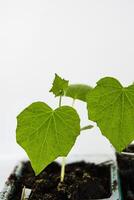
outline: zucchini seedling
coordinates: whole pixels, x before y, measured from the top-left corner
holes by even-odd
[[[17,119],[17,123],[16,136],[18,144],[25,150],[30,159],[31,163],[36,175],[37,175],[54,160],[59,157],[63,157],[62,161],[61,174],[61,183],[64,179],[65,169],[65,157],[67,156],[74,144],[78,135],[79,135],[81,131],[92,128],[91,125],[80,128],[80,119],[78,114],[76,110],[71,106],[62,106],[62,98],[64,95],[69,96],[73,98],[73,105],[75,100],[75,99],[86,100],[86,95],[91,89],[91,87],[84,85],[77,85],[73,86],[68,84],[68,81],[63,79],[56,74],[55,73],[55,78],[53,82],[53,85],[50,91],[56,96],[54,97],[59,97],[59,106],[54,110],[45,103],[43,102],[37,102],[33,103],[25,109],[18,115]]]

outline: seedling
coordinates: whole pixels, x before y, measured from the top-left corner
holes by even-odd
[[[54,95],[59,97],[59,107],[54,110],[47,105],[46,103],[42,102],[36,102],[27,107],[24,111],[21,112],[17,118],[17,141],[24,149],[27,153],[30,159],[31,163],[36,175],[37,175],[49,164],[54,160],[59,157],[63,157],[62,163],[61,176],[61,181],[65,180],[64,179],[65,165],[65,158],[68,154],[73,146],[75,142],[77,137],[80,133],[80,131],[85,129],[85,128],[80,128],[80,119],[78,114],[76,110],[71,106],[62,106],[62,98],[65,93],[69,96],[68,93],[68,88],[70,88],[67,81],[61,78],[56,74],[54,79],[52,88],[51,88],[50,92],[53,92]],[[92,128],[92,126],[86,126],[86,130],[88,128]],[[76,92],[74,92],[75,96],[75,100],[77,97]],[[80,90],[79,92],[79,96],[82,96]],[[85,98],[85,91],[83,94],[83,98]],[[90,91],[92,89],[89,87]],[[73,102],[74,105],[74,99]]]
[[[61,176],[61,183],[64,179],[65,169],[65,157],[67,156],[74,144],[81,131],[89,129],[93,127],[92,125],[88,125],[81,128],[80,125],[80,118],[77,112],[74,108],[74,103],[77,99],[82,101],[87,102],[89,120],[96,122],[101,131],[104,136],[108,138],[117,151],[122,151],[134,138],[134,91],[134,85],[127,87],[123,87],[116,79],[109,77],[104,78],[99,81],[94,89],[87,85],[80,84],[70,85],[68,81],[63,79],[56,74],[53,83],[53,85],[50,91],[56,96],[54,97],[59,97],[59,106],[54,110],[45,103],[43,102],[36,102],[27,107],[24,111],[21,112],[17,118],[17,141],[24,149],[27,153],[30,159],[31,163],[36,175],[38,175],[46,166],[59,157],[63,157],[62,161]],[[73,99],[72,106],[62,106],[62,100],[63,96],[71,97]]]

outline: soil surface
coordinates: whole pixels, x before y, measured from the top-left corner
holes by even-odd
[[[130,156],[121,154],[117,154],[117,158],[119,169],[119,174],[121,179],[121,183],[122,189],[124,200],[134,200],[134,156]],[[125,149],[124,152],[134,153],[134,145],[131,145]]]
[[[33,190],[30,195],[29,200],[87,200],[96,199],[107,198],[111,196],[110,179],[110,166],[102,165],[98,165],[82,162],[74,163],[66,165],[66,172],[64,182],[60,184],[60,172],[61,168],[60,165],[55,162],[51,164],[43,171],[37,176],[35,176],[33,171],[29,162],[24,164],[23,174],[20,180],[16,182],[16,188],[13,194],[9,199],[12,200],[20,200],[21,192],[23,186],[24,186]],[[9,180],[17,179],[12,174]]]

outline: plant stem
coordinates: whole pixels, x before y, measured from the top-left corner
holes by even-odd
[[[59,101],[59,107],[61,107],[62,100],[62,96],[60,96]]]
[[[64,180],[65,172],[65,166],[66,162],[65,157],[62,157],[62,161],[61,172],[61,182],[65,181]],[[60,96],[59,101],[59,107],[61,107],[62,100],[62,96]]]
[[[66,158],[67,157],[62,157],[62,161],[61,174],[61,182],[65,181],[64,180],[65,172]]]
[[[93,126],[92,125],[88,125],[83,127],[79,130],[83,131],[86,130],[93,128]]]
[[[72,103],[72,107],[74,107],[75,101],[75,99],[73,99]]]
[[[65,172],[66,158],[67,157],[62,157],[62,161],[61,172],[61,180],[59,181],[63,182],[64,180]],[[61,106],[61,102],[62,98],[60,95],[59,104],[59,108]],[[72,106],[73,108],[75,101],[75,99],[73,99]]]

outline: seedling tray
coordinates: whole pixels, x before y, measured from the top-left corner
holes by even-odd
[[[12,174],[11,174],[9,178],[6,182],[4,188],[2,192],[0,192],[0,200],[11,200],[11,195],[12,197],[15,192],[17,186],[18,187],[19,182],[21,178],[23,169],[24,167],[25,162],[20,162],[14,170]],[[110,198],[102,199],[105,200],[122,200],[120,192],[120,186],[118,176],[118,171],[116,163],[112,161],[108,161],[104,164],[110,164],[111,170],[111,188],[112,194]],[[26,199],[28,199],[29,192],[30,191],[26,189]],[[13,173],[15,177],[12,177],[12,175]],[[22,191],[22,189],[20,186],[20,190]],[[10,184],[9,182],[10,179]]]

